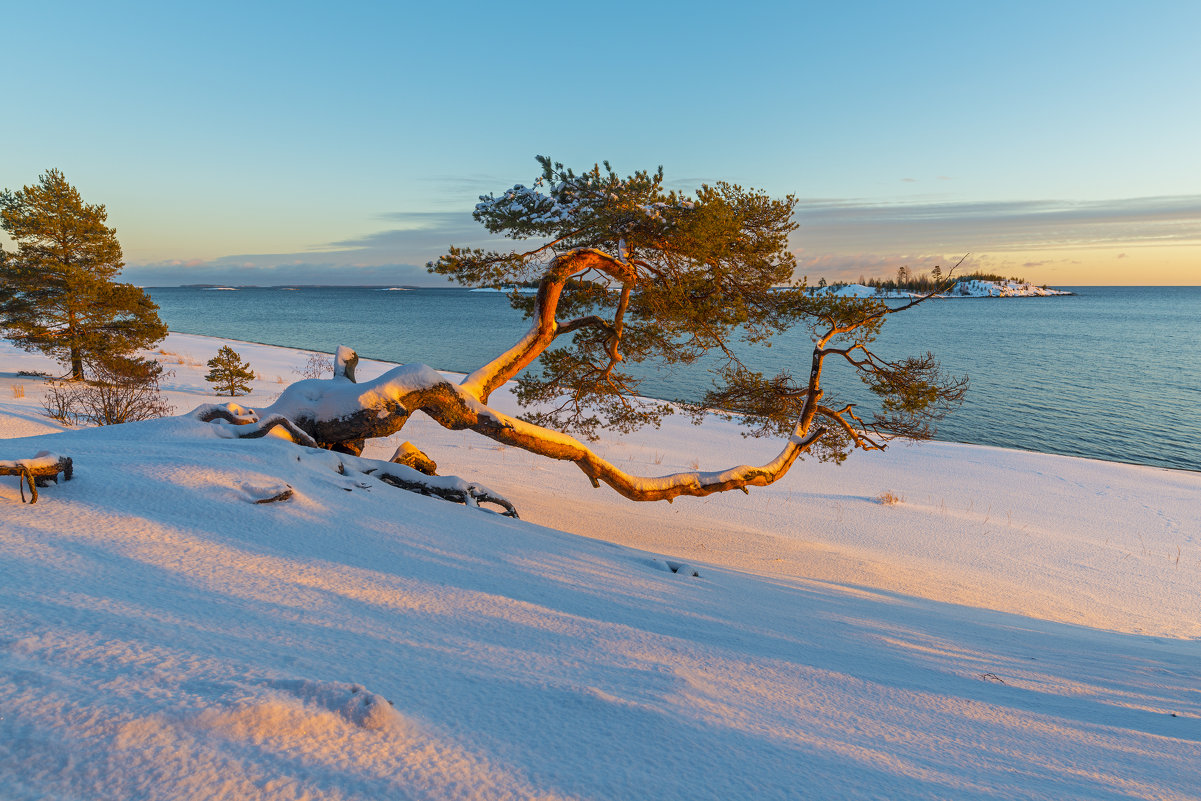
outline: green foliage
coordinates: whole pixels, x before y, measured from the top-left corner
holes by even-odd
[[[1001,275],[979,271],[959,276],[952,279],[942,270],[941,266],[936,265],[930,273],[915,274],[903,266],[898,269],[897,275],[893,278],[866,278],[860,275],[859,284],[873,288],[879,292],[902,291],[924,294],[932,292],[951,293],[958,284],[972,281],[1001,282],[1010,281],[1020,284],[1028,283],[1024,279],[1017,277],[1007,278]]]
[[[247,394],[250,390],[249,381],[254,378],[254,373],[249,368],[249,364],[242,361],[241,356],[228,346],[222,346],[215,357],[207,361],[207,365],[211,368],[209,373],[205,376],[205,380],[214,384],[219,394],[226,394],[232,397],[241,394]]]
[[[0,224],[17,245],[15,254],[0,249],[0,329],[5,337],[27,350],[42,352],[70,366],[73,379],[84,378],[84,363],[127,355],[160,341],[168,331],[157,315],[157,307],[140,288],[114,280],[123,265],[121,249],[114,230],[104,225],[107,218],[104,206],[84,204],[78,192],[57,169],[42,174],[37,185],[0,192]]]
[[[537,239],[545,242],[527,251],[454,248],[428,268],[466,285],[502,287],[542,278],[554,258],[576,251],[595,250],[630,264],[638,274],[620,320],[614,314],[622,287],[609,277],[591,271],[567,281],[557,311],[563,319],[597,317],[593,323],[576,328],[569,339],[543,354],[539,373],[519,377],[519,398],[531,403],[568,393],[567,402],[555,411],[540,414],[537,421],[591,435],[599,425],[625,430],[646,423],[654,424],[671,409],[667,404],[633,401],[639,382],[619,365],[653,360],[664,365],[689,364],[711,349],[725,350],[733,340],[762,341],[791,324],[764,300],[773,286],[791,283],[795,260],[788,247],[795,198],[773,199],[761,192],[722,182],[702,186],[692,197],[664,189],[662,169],[621,177],[606,163],[579,174],[545,157],[538,157],[542,172],[532,189],[519,185],[499,195],[482,196],[473,216],[491,232],[517,240]],[[535,297],[514,295],[514,305],[531,314]],[[614,359],[609,344],[616,332],[621,340],[620,360]]]
[[[638,381],[623,367],[648,361],[665,370],[690,365],[707,353],[720,357],[713,390],[691,410],[698,416],[716,408],[749,424],[753,435],[808,430],[818,417],[827,420],[827,431],[811,452],[840,462],[850,447],[883,446],[869,436],[929,434],[926,424],[959,403],[967,382],[942,378],[935,364],[920,360],[892,364],[876,358],[869,350],[887,316],[897,311],[880,300],[815,296],[794,275],[796,264],[788,239],[797,226],[793,221],[794,196],[775,198],[725,182],[702,186],[690,196],[663,187],[663,169],[620,177],[606,162],[580,174],[540,155],[541,174],[532,187],[518,185],[498,195],[482,195],[473,215],[488,231],[517,241],[534,240],[526,250],[452,247],[427,269],[469,286],[505,287],[540,281],[539,295],[511,293],[512,304],[530,316],[545,313],[544,301],[560,288],[550,345],[541,352],[539,370],[517,376],[519,403],[534,408],[525,418],[537,424],[594,436],[601,427],[625,432],[660,420],[672,406],[638,397]],[[814,365],[805,364],[799,382],[788,372],[769,378],[742,364],[738,343],[764,344],[795,327],[806,331],[815,342]],[[820,384],[821,362],[830,355],[853,368],[885,402],[881,415],[860,421],[850,406],[836,407]]]

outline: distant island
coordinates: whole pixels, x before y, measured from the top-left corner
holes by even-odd
[[[208,283],[194,283],[190,284],[182,284],[177,287],[151,287],[159,289],[167,288],[228,290],[259,289],[293,290],[302,289],[373,289],[385,291],[405,291],[419,288],[414,286],[385,284],[375,285],[331,285],[319,284],[253,285],[235,285]]]
[[[824,278],[810,290],[812,294],[845,297],[891,299],[906,299],[918,297],[934,292],[947,281],[937,271],[933,274],[909,275],[903,267],[895,279],[866,279],[861,276],[859,283],[837,283],[827,284]],[[983,273],[975,273],[959,278],[946,290],[934,296],[941,299],[968,298],[999,298],[1064,296],[1075,294],[1068,291],[1049,288],[1045,285],[1036,285],[1021,278],[1006,278],[999,275]]]

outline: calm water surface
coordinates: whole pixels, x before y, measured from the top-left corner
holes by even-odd
[[[1201,288],[1081,287],[1072,297],[954,300],[927,303],[889,320],[879,347],[886,357],[933,351],[951,373],[970,375],[972,387],[963,408],[939,425],[939,439],[1195,470],[1201,469]],[[170,330],[324,351],[346,343],[365,357],[398,362],[421,362],[443,369],[467,372],[511,346],[529,327],[503,295],[452,289],[393,291],[360,288],[244,289],[232,291],[185,288],[149,288]],[[806,373],[811,344],[800,334],[778,340],[772,348],[747,355],[766,374],[785,369]],[[694,369],[672,373],[648,372],[643,388],[646,395],[667,398],[697,398],[709,387],[709,376]],[[860,385],[852,377],[844,388],[854,394]],[[827,384],[838,390],[838,379],[833,375]]]

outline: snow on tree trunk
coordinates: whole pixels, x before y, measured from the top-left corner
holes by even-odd
[[[357,353],[352,349],[348,347],[340,345],[336,350],[334,368],[334,378],[344,378],[353,383],[356,382],[355,373],[355,369],[359,360]]]
[[[245,423],[233,436],[260,437],[281,424],[290,433],[299,430],[303,437],[292,436],[299,442],[346,451],[368,439],[386,437],[400,430],[413,412],[421,411],[446,428],[454,430],[470,429],[496,441],[554,459],[574,462],[597,488],[603,481],[628,499],[640,501],[669,500],[681,495],[703,496],[722,491],[767,485],[778,479],[825,431],[820,428],[810,432],[798,427],[775,460],[761,466],[740,465],[723,471],[692,471],[657,477],[632,476],[604,459],[574,437],[513,418],[483,404],[468,390],[453,384],[427,365],[410,364],[399,366],[370,381],[355,384],[342,380],[305,379],[288,387],[272,405],[258,412],[237,407],[227,412],[217,405],[202,406],[191,414],[201,420]]]
[[[32,459],[0,460],[0,475],[14,475],[18,477],[22,500],[24,503],[24,486],[27,482],[31,492],[30,504],[36,503],[38,499],[37,487],[44,486],[51,478],[57,483],[60,473],[66,481],[73,478],[73,462],[71,458],[45,451],[40,451]]]

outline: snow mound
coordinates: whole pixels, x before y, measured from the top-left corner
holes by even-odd
[[[841,469],[805,461],[772,487],[654,505],[633,504],[592,488],[578,470],[416,419],[403,431],[450,472],[488,481],[514,500],[527,518],[574,534],[399,490],[367,475],[338,473],[339,455],[275,439],[228,439],[222,426],[185,417],[0,441],[0,458],[28,458],[42,449],[74,458],[76,474],[35,506],[20,505],[15,481],[0,483],[0,796],[6,800],[347,799],[645,798],[666,801],[823,799],[1197,798],[1201,780],[1201,554],[1201,474],[942,443],[855,456]],[[636,470],[682,469],[696,454],[715,460],[755,451],[734,426],[713,419],[694,429],[686,420],[597,446]],[[208,398],[200,370],[181,371],[176,404],[188,409]],[[306,353],[246,345],[281,374],[305,362]],[[248,492],[281,482],[296,491],[289,503],[250,505]],[[172,336],[164,345],[184,357],[213,351],[215,341]],[[277,388],[268,384],[245,407],[264,408]],[[891,508],[875,501],[885,489],[908,500]],[[363,362],[364,379],[385,374],[387,365]],[[399,443],[371,443],[381,459]]]
[[[246,499],[252,503],[261,504],[290,500],[294,493],[293,488],[285,482],[279,481],[257,482],[242,482],[241,489]]]
[[[202,727],[221,732],[231,739],[260,742],[273,737],[294,736],[324,737],[332,730],[347,726],[374,731],[403,727],[407,724],[389,700],[358,685],[294,679],[263,682],[261,686],[232,698],[222,699],[197,714],[195,722]]]

